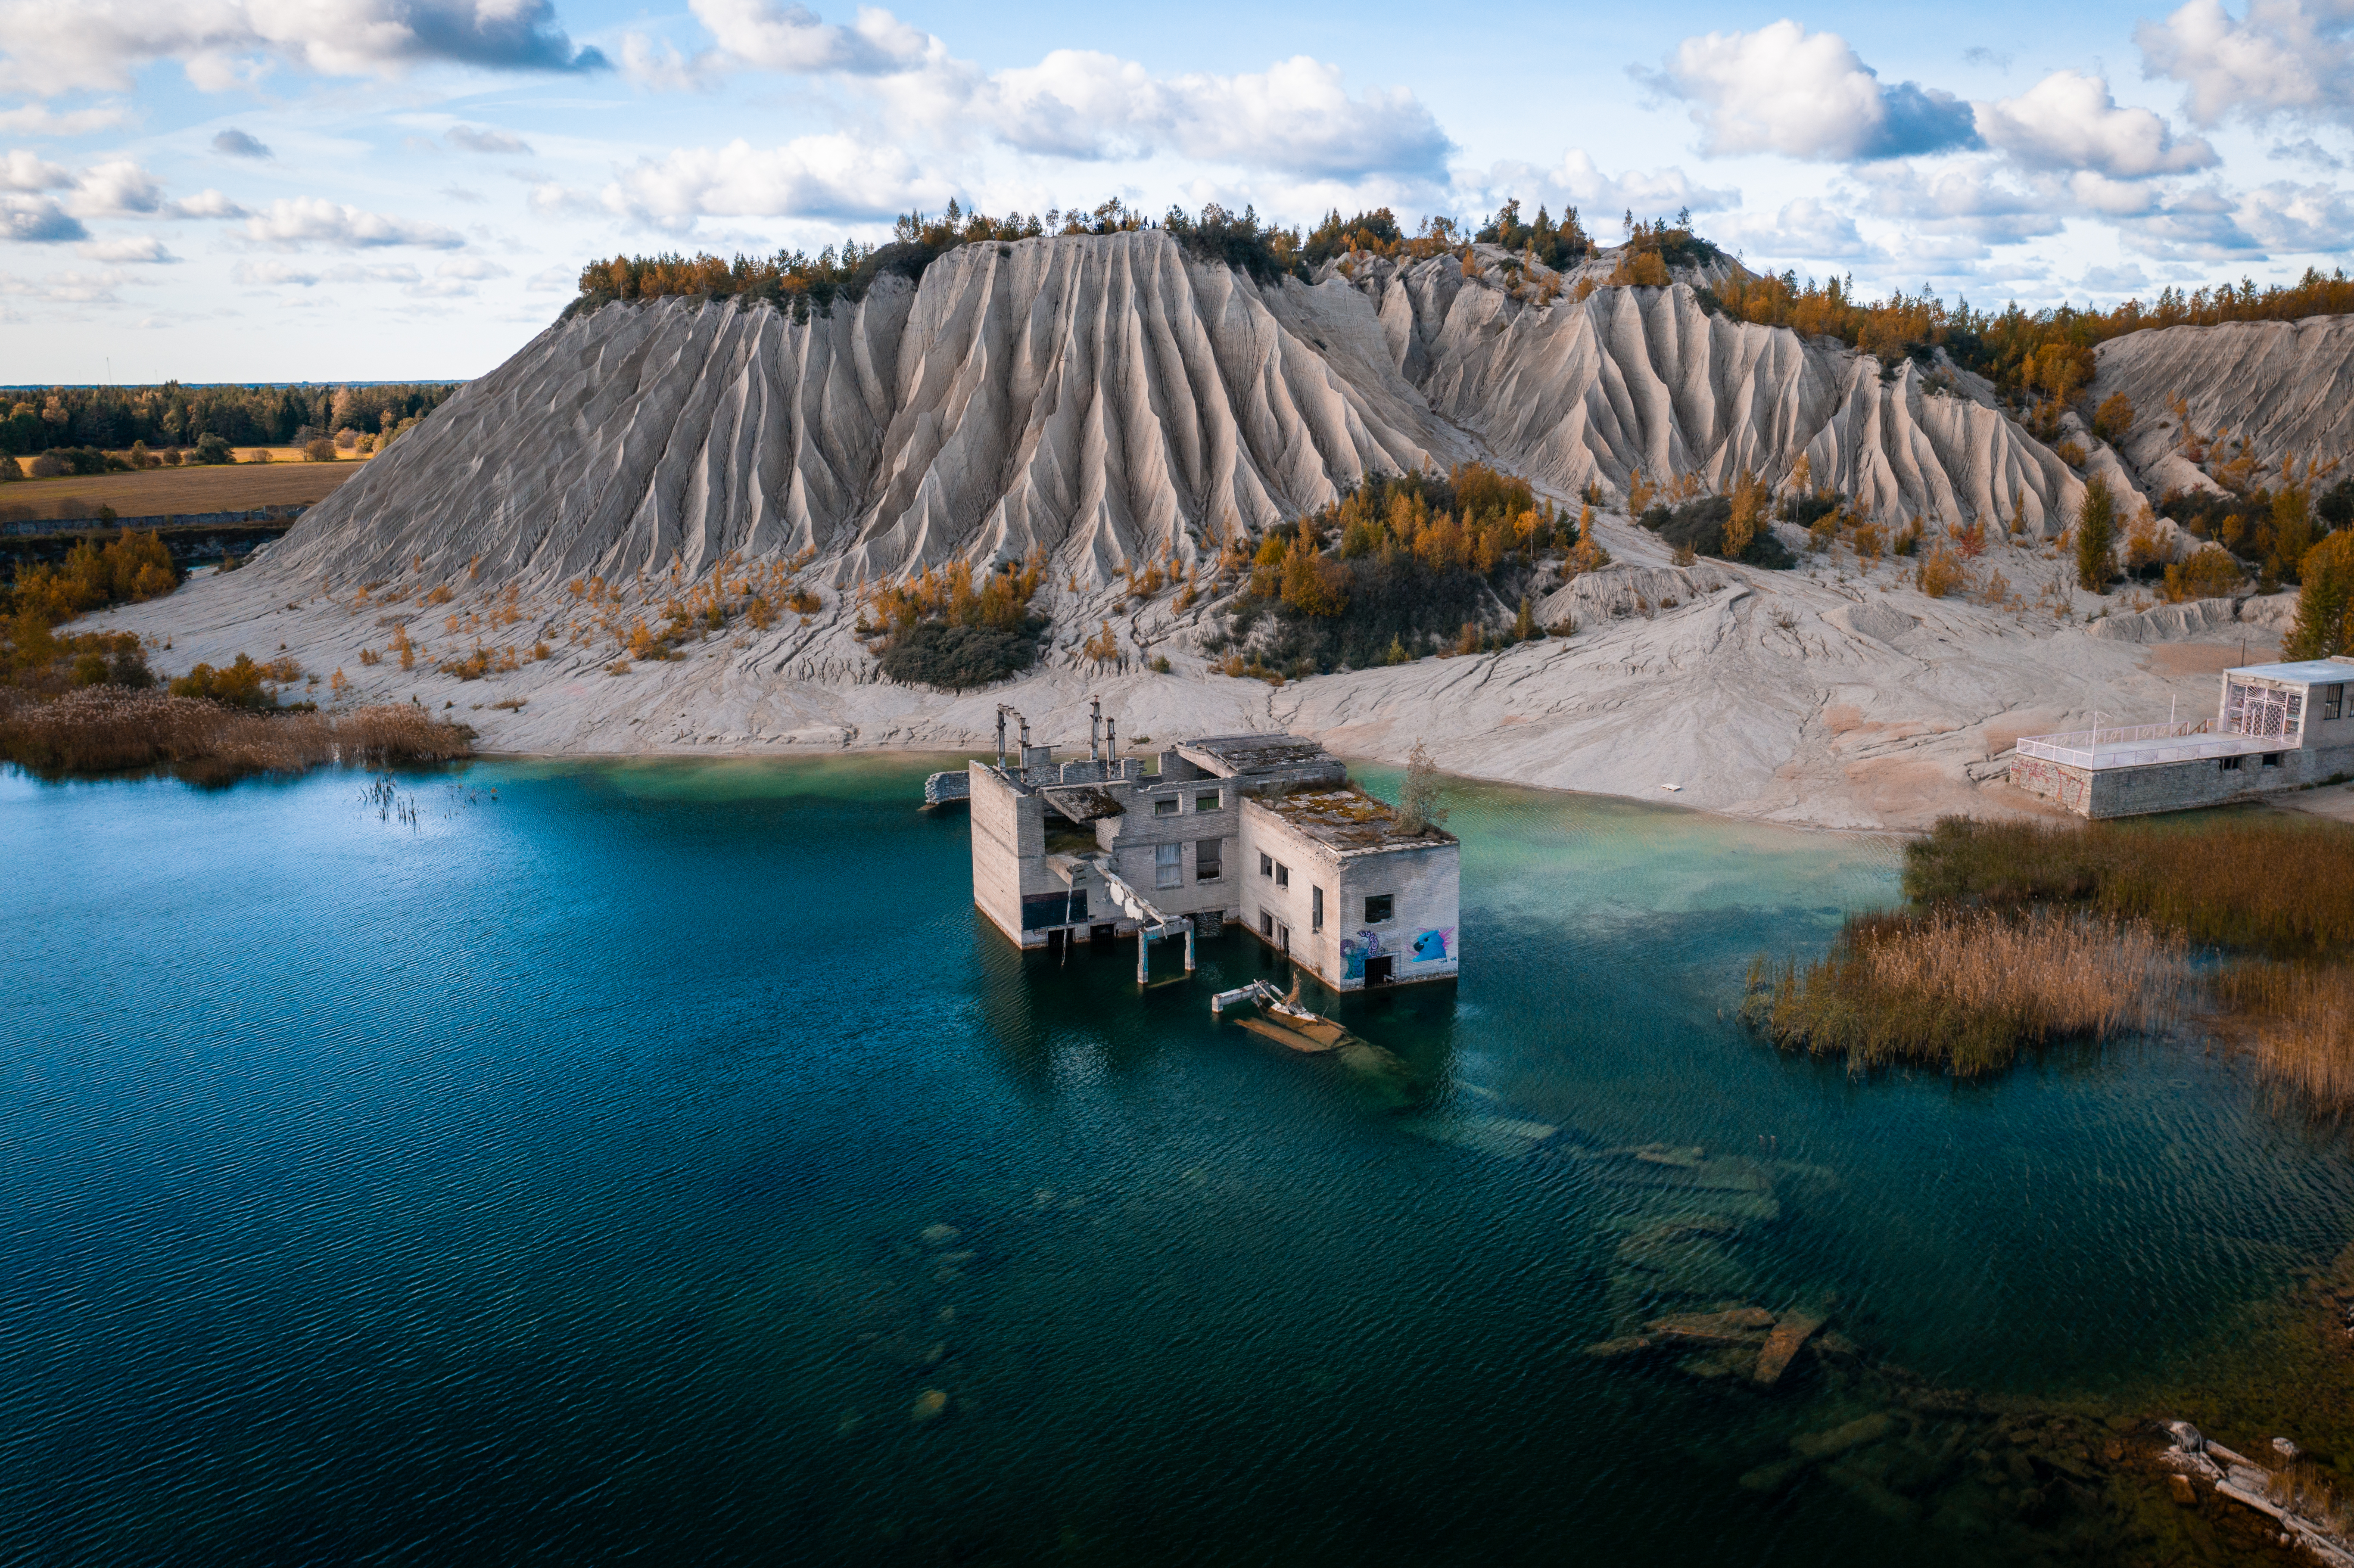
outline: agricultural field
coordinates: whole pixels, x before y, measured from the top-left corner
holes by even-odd
[[[94,515],[99,506],[111,506],[120,517],[257,509],[264,506],[316,503],[357,471],[366,459],[343,458],[332,462],[303,462],[298,448],[238,449],[239,462],[230,465],[178,467],[16,482],[0,488],[0,523]],[[270,450],[272,460],[266,465],[244,461],[255,450]]]

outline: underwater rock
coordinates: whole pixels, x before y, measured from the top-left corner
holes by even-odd
[[[1746,1490],[1767,1494],[1778,1491],[1805,1468],[1807,1461],[1797,1458],[1787,1458],[1761,1465],[1744,1473],[1739,1478],[1738,1485]]]
[[[1874,1512],[1894,1521],[1906,1524],[1917,1523],[1919,1510],[1914,1503],[1891,1489],[1866,1471],[1851,1464],[1839,1463],[1824,1467],[1820,1473]]]
[[[1808,1339],[1823,1326],[1821,1318],[1800,1312],[1790,1312],[1776,1323],[1760,1352],[1754,1373],[1755,1381],[1764,1386],[1772,1386],[1777,1382]]]
[[[1896,1428],[1896,1419],[1883,1411],[1873,1413],[1828,1430],[1797,1435],[1789,1441],[1792,1451],[1803,1458],[1815,1459],[1824,1458],[1885,1437]]]
[[[927,1389],[920,1393],[915,1403],[910,1418],[917,1423],[928,1422],[944,1414],[949,1405],[949,1396],[943,1390]]]
[[[1632,1335],[1599,1341],[1585,1347],[1584,1354],[1604,1360],[1635,1353],[1650,1349],[1655,1341],[1647,1336]]]
[[[1728,1345],[1683,1357],[1676,1363],[1678,1371],[1703,1379],[1746,1376],[1753,1366],[1755,1353],[1754,1346],[1749,1344]]]
[[[1658,1319],[1645,1325],[1646,1331],[1659,1338],[1712,1343],[1761,1342],[1761,1330],[1770,1329],[1776,1321],[1772,1313],[1754,1307],[1742,1307],[1708,1313],[1678,1314]]]
[[[941,1223],[928,1226],[920,1234],[920,1239],[928,1245],[936,1246],[945,1245],[956,1240],[961,1234],[957,1227]]]

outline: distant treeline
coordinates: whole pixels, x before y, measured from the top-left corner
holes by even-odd
[[[347,428],[371,436],[388,433],[424,416],[455,392],[460,383],[331,387],[264,386],[190,387],[174,380],[158,386],[51,387],[1,393],[0,454],[23,455],[68,447],[117,451],[142,441],[152,450],[196,445],[207,434],[231,445],[302,444]]]
[[[1287,275],[1305,278],[1316,263],[1357,250],[1415,259],[1463,251],[1472,239],[1529,252],[1549,268],[1571,265],[1594,249],[1573,207],[1556,223],[1542,207],[1533,222],[1522,220],[1519,201],[1511,199],[1484,225],[1470,233],[1454,217],[1427,216],[1410,236],[1386,207],[1345,218],[1335,209],[1311,230],[1267,224],[1248,206],[1239,215],[1210,203],[1194,215],[1173,206],[1157,220],[1115,198],[1093,209],[994,216],[965,210],[954,200],[937,218],[912,212],[898,218],[890,242],[864,248],[854,238],[820,251],[781,250],[769,257],[695,255],[617,256],[584,266],[571,313],[613,302],[678,295],[767,301],[801,318],[838,298],[854,302],[885,272],[917,278],[932,260],[958,246],[1062,235],[1101,235],[1158,228],[1199,258],[1226,264],[1262,281]],[[1670,231],[1664,218],[1649,228],[1655,247]],[[1687,221],[1681,238],[1691,241]]]
[[[2105,312],[2066,305],[2031,313],[2013,302],[1999,313],[1974,309],[1964,298],[1949,305],[1932,293],[1894,293],[1881,302],[1858,299],[1851,279],[1800,280],[1794,271],[1732,280],[1709,291],[1706,302],[1738,319],[1839,338],[1893,365],[1904,355],[1943,348],[1954,362],[2023,398],[2041,395],[2064,404],[2092,381],[2095,344],[2144,329],[2247,321],[2290,321],[2316,315],[2354,313],[2354,283],[2340,268],[2327,276],[2310,268],[2296,284],[2259,287],[2250,279],[2189,292],[2168,286],[2148,305],[2135,298]]]

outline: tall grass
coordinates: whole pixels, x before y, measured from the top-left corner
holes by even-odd
[[[1870,1067],[1902,1062],[1935,1064],[1967,1077],[2009,1065],[2020,1047],[2072,1040],[2098,1041],[2158,1026],[2171,1018],[2179,1004],[2185,973],[2180,945],[2142,922],[2115,923],[2050,909],[2021,916],[1988,910],[1934,910],[1926,914],[1885,914],[1850,918],[1826,958],[1800,971],[1794,962],[1776,974],[1762,959],[1752,969],[1748,1016],[1776,1044]]]
[[[2354,976],[2343,966],[2250,962],[2225,969],[2211,984],[2216,1000],[2238,1017],[2260,1075],[2298,1091],[2318,1105],[2337,1108],[2354,1107]]]
[[[411,706],[366,706],[347,714],[248,712],[207,700],[112,686],[90,686],[48,701],[0,688],[0,758],[46,777],[163,769],[200,783],[224,782],[256,772],[299,772],[324,763],[381,767],[446,761],[471,756],[470,731]]]
[[[2006,907],[2033,905],[2073,905],[2120,919],[2142,919],[2195,943],[2285,958],[2325,955],[2354,944],[2354,828],[2330,821],[2252,817],[2177,824],[2093,822],[2062,827],[1948,817],[1907,848],[1903,891],[1916,905]]]

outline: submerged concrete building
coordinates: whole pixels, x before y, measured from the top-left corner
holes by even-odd
[[[1050,747],[1023,746],[995,762],[974,760],[964,776],[937,776],[927,798],[970,800],[974,902],[1002,933],[1025,949],[1137,935],[1140,979],[1147,972],[1150,939],[1183,937],[1192,968],[1193,933],[1216,934],[1230,919],[1336,991],[1452,978],[1458,970],[1459,842],[1437,827],[1406,832],[1394,810],[1350,782],[1345,765],[1314,743],[1279,733],[1194,738],[1160,750],[1152,772],[1091,742],[1087,758],[1055,762]]]
[[[2354,662],[2332,659],[2240,667],[2224,672],[2217,717],[2182,723],[2106,728],[2020,738],[2009,771],[2010,782],[2091,819],[2115,818],[2226,804],[2275,791],[2354,778]]]

